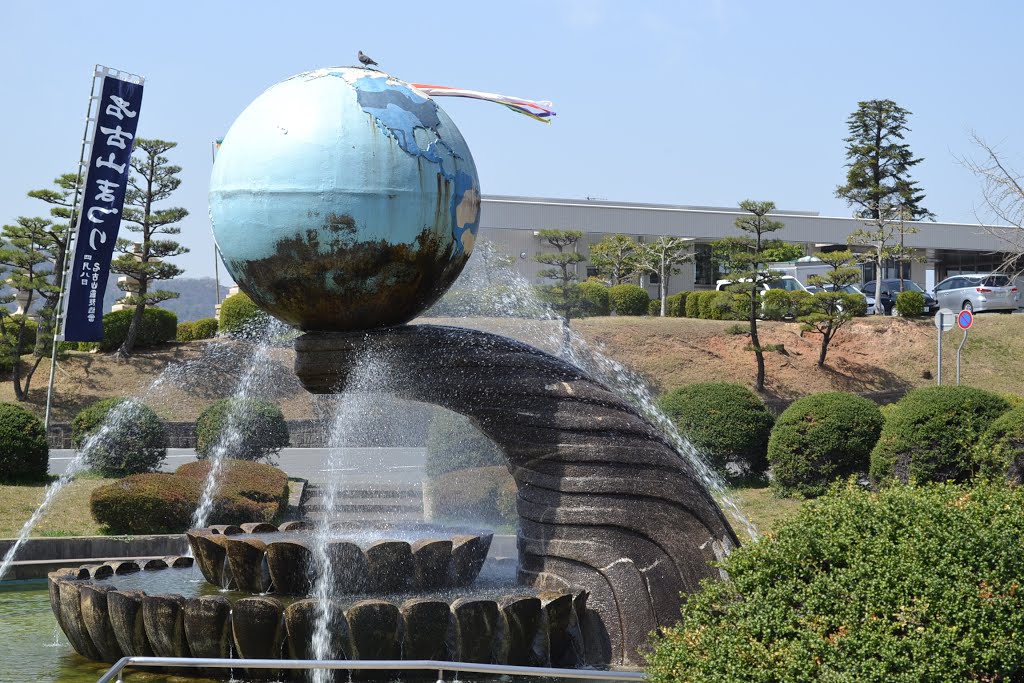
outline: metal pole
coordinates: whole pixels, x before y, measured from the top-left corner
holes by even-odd
[[[219,286],[219,248],[215,241],[214,257],[215,275],[215,302],[218,307],[221,302]],[[216,141],[211,141],[211,152],[212,162],[215,162],[216,157],[217,143]]]
[[[964,335],[960,345],[959,346],[957,351],[956,362],[956,383],[958,387],[960,384],[961,354],[962,349],[967,340],[968,334],[968,329],[964,329]]]
[[[941,387],[942,381],[942,337],[944,332],[943,327],[944,315],[940,310],[939,314],[938,336],[938,342],[937,346],[938,350],[937,359],[937,385]]]
[[[66,293],[67,273],[73,265],[72,236],[76,234],[79,200],[81,193],[82,177],[86,151],[89,141],[89,130],[92,119],[93,103],[101,96],[95,92],[97,80],[105,71],[101,71],[101,66],[97,64],[94,68],[94,72],[92,80],[78,167],[78,174],[65,243],[64,268],[61,274],[57,309],[54,313],[52,335],[51,359],[45,412],[44,423],[44,430],[48,430],[50,422],[58,343],[63,334],[64,308],[64,301]]]

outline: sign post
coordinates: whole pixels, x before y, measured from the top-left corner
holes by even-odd
[[[968,331],[973,323],[973,315],[972,311],[966,310],[962,310],[957,316],[957,326],[964,331],[964,336],[958,348],[956,359],[957,386],[960,386],[961,352],[963,347],[966,342],[968,335]]]
[[[938,330],[937,353],[937,385],[942,385],[942,337],[943,333],[953,328],[955,315],[951,309],[943,308],[936,313],[934,319],[935,325]]]

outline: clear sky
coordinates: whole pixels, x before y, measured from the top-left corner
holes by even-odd
[[[450,85],[554,102],[558,115],[549,127],[488,103],[446,98],[440,101],[471,145],[484,193],[727,206],[746,198],[774,200],[779,207],[848,216],[851,211],[833,192],[844,179],[846,119],[860,100],[889,98],[913,112],[908,142],[923,161],[913,173],[927,194],[924,204],[943,221],[974,223],[979,184],[954,158],[972,151],[967,135],[974,129],[1016,161],[1024,154],[1021,30],[1024,26],[1024,5],[1013,2],[901,2],[897,1],[819,2],[703,0],[668,2],[581,0],[486,2],[191,1],[163,2],[4,0],[0,13],[0,56],[5,67],[0,102],[3,131],[0,171],[0,220],[10,222],[20,215],[45,215],[45,206],[24,196],[77,164],[92,69],[95,62],[147,77],[139,135],[179,142],[170,158],[185,169],[174,204],[190,210],[180,239],[193,253],[176,259],[190,277],[213,275],[213,254],[206,200],[212,140],[225,134],[235,117],[264,89],[291,75],[323,66],[353,65],[359,48],[375,58],[382,69],[404,80]]]

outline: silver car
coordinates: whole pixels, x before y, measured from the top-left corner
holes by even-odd
[[[997,310],[1009,314],[1020,306],[1020,292],[1007,275],[991,273],[984,274],[959,275],[947,278],[934,287],[933,292],[940,307],[947,308],[955,311],[964,310],[976,312]]]

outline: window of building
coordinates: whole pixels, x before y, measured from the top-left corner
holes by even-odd
[[[655,273],[650,273],[648,276],[648,281],[650,285],[660,284],[660,276]]]
[[[713,286],[718,278],[718,273],[712,258],[712,249],[711,245],[705,244],[696,245],[694,253],[695,275],[695,285]]]
[[[598,269],[593,266],[587,266],[586,274],[588,278],[595,277],[599,277]]]

